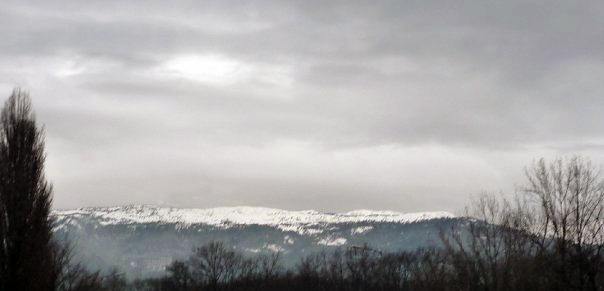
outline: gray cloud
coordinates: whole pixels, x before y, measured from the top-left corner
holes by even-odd
[[[0,87],[7,96],[14,85],[30,89],[40,119],[48,131],[49,175],[56,185],[55,207],[133,203],[161,203],[195,207],[247,204],[292,208],[315,208],[341,210],[363,207],[401,210],[460,209],[469,195],[484,190],[512,191],[521,180],[521,167],[536,157],[583,153],[603,162],[604,102],[604,5],[599,2],[466,1],[446,4],[426,1],[308,2],[262,1],[238,5],[221,1],[184,1],[176,4],[154,1],[120,3],[68,1],[6,2],[0,13]]]

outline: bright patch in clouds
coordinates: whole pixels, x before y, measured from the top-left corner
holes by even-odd
[[[164,64],[163,71],[174,76],[195,81],[220,85],[228,85],[248,78],[251,72],[250,66],[232,59],[223,56],[210,54],[211,55],[186,55],[173,58]]]
[[[292,69],[291,65],[285,64],[275,64],[256,62],[246,62],[218,54],[205,54],[201,55],[180,55],[168,60],[159,67],[155,72],[158,76],[190,80],[196,82],[204,83],[209,85],[233,88],[238,88],[233,85],[242,85],[239,89],[245,88],[246,92],[254,92],[268,98],[276,97],[281,98],[288,95],[287,91],[291,90],[293,83]]]
[[[84,72],[85,71],[85,67],[79,64],[73,60],[70,60],[63,63],[58,66],[55,72],[55,75],[59,77],[68,77],[80,74]]]

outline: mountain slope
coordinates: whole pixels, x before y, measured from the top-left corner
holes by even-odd
[[[188,256],[193,247],[214,240],[220,240],[249,255],[265,252],[282,252],[285,264],[294,264],[302,257],[313,252],[340,247],[368,244],[385,251],[414,249],[439,245],[439,232],[450,228],[450,224],[457,220],[452,214],[445,212],[431,212],[406,214],[388,211],[359,210],[345,213],[325,213],[312,210],[304,211],[291,211],[254,207],[227,207],[207,209],[187,209],[137,205],[105,208],[85,208],[74,210],[54,211],[57,222],[55,230],[59,237],[74,243],[76,254],[92,268],[106,268],[114,266],[132,276],[151,276],[161,274],[164,266],[174,259]]]

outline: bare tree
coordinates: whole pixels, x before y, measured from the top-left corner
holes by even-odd
[[[277,276],[281,271],[280,259],[281,255],[280,252],[272,252],[274,253],[259,255],[256,260],[258,265],[258,270],[259,276],[262,280],[267,281],[271,280]]]
[[[533,204],[530,210],[535,219],[533,230],[537,235],[537,241],[543,252],[553,248],[560,260],[559,269],[559,276],[562,281],[569,284],[569,288],[583,289],[588,288],[596,288],[596,282],[602,256],[602,248],[604,241],[604,185],[599,171],[591,162],[580,157],[573,157],[569,159],[558,159],[550,163],[542,159],[526,170],[528,185],[523,189]]]
[[[220,242],[210,242],[209,244],[196,248],[193,254],[190,258],[189,263],[194,280],[196,280],[198,284],[207,285],[213,290],[217,290],[220,284],[222,284],[233,281],[237,277],[242,259],[240,254],[226,247],[224,243]]]
[[[467,216],[474,218],[468,224],[466,233],[454,232],[450,237],[444,237],[444,241],[452,256],[451,260],[458,275],[469,281],[496,290],[502,290],[523,288],[534,289],[537,276],[541,281],[538,286],[550,286],[567,290],[596,290],[599,279],[602,256],[604,217],[604,186],[598,170],[588,161],[580,157],[573,157],[568,159],[558,159],[550,163],[542,159],[526,169],[527,182],[514,202],[491,195],[484,195],[475,200],[467,211]],[[542,274],[531,277],[536,271]]]
[[[529,265],[520,263],[524,258],[532,256],[534,249],[530,231],[531,220],[524,200],[518,199],[513,202],[495,195],[486,193],[473,200],[467,209],[465,216],[471,218],[448,235],[441,234],[444,243],[450,255],[449,260],[456,270],[460,281],[468,281],[478,285],[487,286],[494,290],[505,290],[522,288],[527,289],[525,275],[531,273],[523,269]]]

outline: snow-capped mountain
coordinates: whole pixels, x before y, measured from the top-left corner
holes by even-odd
[[[285,264],[293,264],[302,257],[313,252],[338,247],[347,247],[366,243],[383,250],[414,249],[420,247],[435,246],[439,244],[438,234],[456,220],[455,216],[447,212],[400,213],[389,211],[356,210],[344,213],[328,213],[311,210],[294,211],[257,207],[225,207],[205,209],[189,209],[140,205],[100,208],[84,208],[73,210],[59,210],[54,212],[57,222],[55,231],[59,236],[74,243],[77,255],[85,261],[91,263],[91,268],[104,268],[115,266],[132,275],[158,275],[171,260],[188,256],[193,247],[214,240],[220,240],[249,255],[264,252],[282,252]]]
[[[149,206],[148,205],[134,205],[104,208],[84,208],[73,210],[66,210],[54,211],[59,222],[58,227],[62,227],[69,223],[83,218],[96,220],[100,225],[126,225],[149,224],[174,224],[181,228],[197,225],[206,225],[225,228],[241,225],[255,225],[275,227],[284,231],[293,231],[301,234],[322,232],[326,225],[354,223],[412,223],[435,219],[452,218],[453,214],[446,212],[431,212],[411,213],[407,214],[389,211],[356,210],[344,213],[326,213],[313,210],[293,211],[259,207],[224,207],[204,209],[195,209]]]

